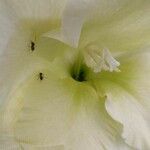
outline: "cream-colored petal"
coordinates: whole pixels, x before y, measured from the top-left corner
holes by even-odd
[[[23,29],[16,25],[18,25],[19,24],[14,24],[15,20],[12,21],[14,23],[13,26],[12,32],[11,29],[11,19],[10,12],[8,10],[8,15],[3,13],[3,10],[1,14],[3,19],[5,18],[7,20],[3,20],[6,22],[1,21],[0,25],[2,28],[1,34],[7,35],[6,36],[6,38],[2,36],[0,38],[0,43],[2,43],[2,45],[0,45],[4,48],[0,52],[0,68],[1,72],[0,81],[1,86],[0,89],[0,103],[4,102],[8,96],[11,91],[14,90],[14,86],[16,86],[17,82],[20,82],[21,78],[25,78],[25,74],[29,72],[30,69],[29,69],[32,65],[37,64],[37,68],[41,66],[38,62],[39,58],[51,61],[52,60],[54,59],[56,55],[59,56],[62,54],[67,47],[63,44],[55,40],[39,37],[35,40],[33,36],[33,32],[29,30],[26,28]],[[31,47],[31,42],[33,41],[34,43],[34,52]],[[38,25],[42,28],[41,30],[43,33],[43,26]],[[3,8],[7,8],[6,5],[0,5],[5,7]],[[11,32],[11,34],[10,38],[9,36],[10,32]],[[6,17],[10,17],[9,21],[9,18]],[[7,48],[6,46],[7,43]]]
[[[9,95],[21,81],[25,79],[27,74],[30,72],[30,69],[33,70],[31,66],[36,64],[37,65],[33,68],[41,68],[40,61],[38,64],[39,58],[40,58],[52,60],[50,59],[54,57],[53,54],[58,50],[52,51],[54,52],[50,54],[50,53],[46,54],[46,50],[44,46],[42,50],[40,48],[44,42],[46,44],[50,42],[48,41],[37,41],[39,42],[39,46],[38,44],[35,44],[35,52],[33,52],[32,53],[30,43],[31,45],[31,40],[32,40],[30,31],[21,31],[19,28],[17,32],[16,30],[15,33],[13,33],[10,40],[9,40],[7,44],[7,48],[3,51],[2,52],[0,56],[0,68],[1,72],[0,81],[1,86],[0,89],[0,104],[3,103],[7,103],[6,100],[9,96]],[[53,50],[53,46],[56,45],[55,42],[51,42],[51,50]],[[49,57],[47,59],[45,55],[47,55],[48,57],[48,54],[49,54]],[[3,109],[1,106],[0,109]],[[40,51],[44,51],[43,53]],[[45,51],[43,50],[44,48],[45,50]]]
[[[31,57],[20,57],[15,55],[13,56],[9,55],[8,58],[9,58],[7,61],[9,65],[8,70],[2,73],[1,80],[2,85],[1,88],[1,94],[0,92],[1,97],[0,102],[1,100],[0,107],[0,148],[7,150],[13,149],[14,150],[20,150],[22,149],[22,145],[18,142],[17,142],[12,133],[12,126],[11,122],[15,120],[16,114],[14,113],[19,113],[20,108],[17,107],[17,110],[15,104],[18,99],[15,100],[15,102],[12,102],[11,100],[14,95],[15,90],[27,80],[28,76],[33,75],[33,77],[35,80],[39,80],[39,72],[48,65],[43,59]],[[6,63],[5,61],[2,63]],[[14,60],[17,59],[17,61]],[[34,70],[34,75],[33,73]]]
[[[123,125],[123,131],[122,136],[128,144],[136,149],[141,150],[145,149],[147,150],[150,148],[150,144],[149,140],[150,136],[150,119],[149,115],[150,111],[150,99],[149,101],[150,93],[150,83],[148,79],[150,74],[150,70],[149,67],[150,63],[149,59],[150,57],[150,53],[148,52],[144,52],[146,53],[139,53],[132,55],[132,52],[131,54],[120,57],[121,69],[120,67],[121,71],[120,73],[110,74],[105,73],[101,75],[99,82],[97,86],[102,88],[107,96],[106,107],[107,111],[112,117]]]
[[[13,15],[14,15],[20,19],[33,19],[31,20],[50,19],[52,21],[60,19],[62,13],[65,5],[66,0],[60,0],[62,1],[57,0],[53,1],[55,0],[25,0],[27,1],[21,0],[10,0],[12,1],[7,0],[3,0],[7,6],[8,6],[10,10],[12,10]]]
[[[66,6],[63,16],[62,21],[62,25],[61,29],[62,35],[65,41],[70,45],[74,47],[78,47],[78,44],[80,37],[81,30],[84,22],[86,20],[87,14],[90,8],[90,1],[79,0],[73,1],[75,0],[69,0],[69,1]]]
[[[117,89],[107,94],[108,98],[107,102],[106,103],[106,108],[109,114],[116,120],[123,124],[123,132],[122,136],[128,144],[132,146],[137,149],[141,150],[145,149],[148,150],[150,147],[149,139],[150,137],[150,130],[149,123],[150,125],[150,120],[148,115],[150,112],[137,102],[136,98],[123,90],[120,88],[116,87],[112,87],[113,89]]]
[[[40,36],[46,32],[59,28],[61,24],[60,23],[62,14],[67,0],[61,0],[63,1],[55,0],[57,1],[51,0],[42,0],[44,1],[38,0],[25,0],[27,1],[21,0],[11,0],[13,1],[5,0],[7,1],[3,0],[2,1],[5,5],[6,8],[9,9],[10,15],[12,20],[15,20],[16,26],[17,24],[17,29],[19,28],[22,30],[30,30],[30,31],[32,34],[32,40],[36,41],[38,38]]]
[[[78,44],[80,37],[80,35],[83,24],[86,19],[88,15],[88,11],[89,11],[91,7],[90,4],[93,2],[83,0],[79,0],[73,1],[75,0],[69,0],[66,5],[63,14],[61,24],[61,28],[57,31],[58,30],[48,32],[43,36],[45,36],[57,39],[75,48],[79,47],[78,46]]]
[[[150,25],[149,27],[150,21],[149,17],[150,13],[149,8],[150,4],[149,1],[146,1],[136,0],[133,2],[126,0],[128,1],[112,1],[110,4],[107,0],[104,4],[102,2],[102,5],[97,5],[99,8],[95,16],[95,18],[93,14],[93,18],[89,20],[89,22],[85,24],[81,37],[80,43],[80,47],[84,47],[91,42],[95,42],[101,48],[102,48],[106,47],[112,51],[116,52],[129,51],[138,50],[136,49],[148,47],[150,43],[149,44],[150,33],[149,35]]]
[[[123,141],[120,135],[121,131],[120,124],[116,123],[107,113],[104,106],[104,99],[99,97],[96,92],[92,87],[85,83],[81,83],[73,80],[67,70],[63,61],[55,61],[54,64],[45,64],[46,68],[40,71],[44,74],[44,78],[41,82],[38,77],[36,73],[29,75],[26,81],[18,88],[14,91],[13,96],[9,100],[9,102],[4,112],[5,116],[5,123],[3,119],[6,132],[13,136],[15,141],[19,143],[23,148],[28,147],[46,147],[52,147],[56,150],[58,148],[66,150],[80,150],[87,149],[91,150],[108,149],[117,150],[130,149]]]
[[[108,115],[104,107],[104,102],[101,98],[102,101],[97,102],[94,104],[92,104],[94,99],[91,96],[91,102],[90,102],[86,104],[81,107],[81,111],[79,114],[77,122],[73,128],[72,130],[73,130],[70,134],[68,142],[68,147],[73,150],[79,149],[83,149],[92,150],[90,149],[96,150],[103,149],[101,150],[108,149],[116,150],[127,149],[131,149],[125,144],[124,143],[122,139],[121,139],[119,134],[121,130],[120,131],[120,126],[117,125]],[[90,98],[88,94],[88,98],[86,98],[87,101],[89,97]]]
[[[10,14],[10,10],[6,7],[5,6],[3,2],[1,0],[0,3],[0,34],[1,32],[0,37],[0,56],[6,48],[7,48],[9,40],[10,40],[14,31],[15,31],[15,27],[14,22],[11,18]]]

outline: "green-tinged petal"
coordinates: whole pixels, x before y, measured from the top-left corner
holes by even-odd
[[[0,43],[5,44],[8,46],[1,50],[0,61],[0,68],[1,72],[0,81],[1,86],[0,89],[0,104],[6,101],[6,100],[9,96],[9,95],[15,88],[27,75],[30,69],[32,69],[32,65],[38,64],[35,67],[40,69],[41,64],[39,63],[38,62],[39,58],[44,59],[49,61],[53,60],[56,56],[59,56],[59,58],[68,47],[62,43],[59,42],[53,39],[51,39],[43,37],[38,37],[35,42],[31,31],[27,29],[25,30],[21,30],[21,28],[14,28],[13,32],[9,38],[9,30],[12,30],[8,27],[12,25],[10,23],[9,26],[5,26],[4,27],[3,22],[1,22],[0,25],[4,31],[0,32],[2,33],[1,37],[3,34],[3,32],[6,36],[6,38],[2,37],[0,39]],[[31,46],[31,42],[34,41],[34,50]],[[3,44],[1,46],[4,48]],[[6,24],[7,25],[8,21]],[[42,28],[40,25],[39,26]],[[8,35],[5,34],[7,33]]]
[[[0,29],[1,33],[0,40],[0,68],[1,72],[0,83],[1,84],[0,91],[0,104],[6,101],[10,94],[15,88],[26,76],[31,68],[32,64],[37,64],[37,68],[42,65],[37,62],[40,57],[44,59],[52,60],[56,55],[61,55],[66,47],[65,45],[55,40],[49,39],[39,36],[44,32],[54,25],[56,25],[55,20],[53,25],[53,18],[45,16],[48,13],[47,11],[53,11],[48,15],[54,15],[56,10],[57,6],[61,12],[60,8],[64,3],[56,4],[59,2],[49,1],[45,1],[45,3],[38,1],[31,0],[25,1],[19,1],[15,0],[9,1],[1,1],[0,3]],[[49,9],[49,4],[54,4],[50,6],[55,9]],[[35,16],[38,15],[37,12],[42,14],[39,17]],[[48,22],[44,19],[51,19]],[[40,8],[42,7],[42,11],[40,13]],[[44,14],[43,10],[45,11],[45,15]],[[43,19],[42,21],[39,19]],[[56,15],[57,17],[57,12]],[[57,19],[59,18],[54,18]],[[34,47],[33,45],[34,42]]]
[[[144,0],[127,1],[129,0],[125,1],[112,1],[110,2],[106,1],[101,4],[102,5],[96,5],[100,8],[95,12],[97,12],[84,26],[82,31],[80,43],[80,47],[84,47],[88,44],[92,42],[95,42],[102,49],[105,47],[109,49],[111,51],[119,52],[126,51],[131,51],[147,47],[150,45],[149,38],[150,40],[150,25],[149,27],[150,21],[149,17],[150,13],[149,9],[150,5],[150,3],[148,0],[142,1]],[[96,6],[95,8],[96,11]]]
[[[102,89],[107,97],[106,106],[107,111],[116,121],[120,122],[123,126],[123,131],[122,136],[128,144],[136,149],[141,150],[148,150],[150,147],[149,138],[150,140],[150,115],[149,117],[150,109],[150,99],[149,101],[150,93],[149,95],[150,87],[150,83],[148,79],[150,74],[150,70],[149,67],[150,63],[149,58],[150,58],[150,54],[149,52],[145,53],[139,53],[132,55],[128,55],[120,57],[121,66],[120,71],[121,69],[121,72],[112,74],[105,73],[101,75],[99,82],[99,84],[97,81],[97,86]]]
[[[10,132],[12,127],[11,124],[9,124],[14,118],[15,120],[15,115],[14,114],[4,113],[9,111],[10,113],[13,112],[18,113],[18,109],[14,109],[17,107],[9,100],[13,97],[14,91],[19,87],[17,86],[22,85],[25,80],[27,80],[28,76],[32,74],[34,69],[35,73],[34,75],[36,80],[38,80],[38,78],[39,70],[43,69],[46,66],[48,66],[46,62],[43,60],[35,57],[25,57],[25,55],[20,59],[17,58],[20,58],[16,55],[9,55],[3,59],[4,60],[0,62],[4,65],[8,64],[8,68],[3,68],[4,73],[3,71],[1,74],[1,79],[0,77],[1,83],[1,90],[0,97],[1,95],[0,104],[0,123],[1,121],[0,128],[0,149],[11,150],[9,149],[20,150],[22,149],[19,143],[15,140],[14,135],[10,134],[12,133]],[[15,59],[17,59],[18,60],[16,62]],[[6,72],[4,69],[8,70]],[[1,68],[2,70],[2,65]]]
[[[38,44],[35,45],[35,52],[33,52],[32,53],[30,44],[31,42],[31,35],[29,31],[20,31],[19,29],[18,33],[16,30],[12,35],[11,38],[7,44],[7,48],[1,53],[0,60],[0,68],[1,72],[0,81],[1,86],[0,87],[0,104],[7,101],[6,99],[8,98],[10,93],[17,87],[20,82],[26,78],[28,73],[31,71],[34,64],[34,68],[38,68],[40,71],[41,66],[43,67],[41,63],[40,65],[39,59],[42,59],[49,60],[53,59],[60,49],[62,53],[63,51],[63,46],[56,41],[47,40],[44,38],[42,38],[38,40]],[[45,46],[48,46],[51,45],[51,46],[52,47],[48,48]]]
[[[107,113],[105,109],[104,103],[104,99],[99,97],[96,92],[91,86],[86,83],[81,83],[73,80],[68,70],[65,62],[61,60],[56,60],[51,64],[43,62],[46,67],[40,70],[44,75],[44,79],[40,80],[37,72],[33,71],[33,74],[29,75],[23,84],[22,84],[14,91],[13,96],[9,100],[4,110],[5,117],[2,122],[5,128],[5,132],[4,136],[8,134],[15,138],[13,139],[19,143],[21,147],[31,149],[32,146],[34,150],[35,149],[48,147],[48,149],[57,150],[57,149],[64,150],[84,150],[82,149],[91,150],[108,149],[117,150],[126,150],[130,149],[123,141],[120,136],[121,130],[121,126],[113,120],[111,118]],[[42,61],[39,63],[42,64]]]
[[[26,30],[26,29],[30,30],[35,41],[38,37],[38,36],[44,33],[55,29],[60,28],[61,24],[60,23],[61,17],[67,0],[61,0],[63,1],[55,0],[42,0],[44,1],[38,0],[25,0],[27,1],[21,0],[10,0],[12,1],[6,0],[2,0],[3,3],[8,10],[9,8],[9,13],[11,17],[15,22],[17,26],[17,28],[21,28],[22,30]]]

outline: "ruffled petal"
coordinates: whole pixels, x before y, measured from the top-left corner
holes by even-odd
[[[110,149],[127,150],[131,148],[127,145],[126,145],[120,136],[121,131],[120,124],[116,123],[107,113],[104,106],[104,99],[99,98],[95,90],[91,87],[85,84],[81,84],[73,80],[68,73],[68,70],[62,69],[66,67],[64,61],[54,61],[54,64],[43,64],[48,67],[40,71],[44,74],[44,78],[42,81],[39,79],[38,72],[33,72],[21,86],[14,91],[13,96],[9,101],[4,112],[5,116],[5,122],[3,121],[5,127],[9,127],[7,132],[14,137],[15,141],[19,143],[23,148],[28,147],[47,147],[51,148],[55,150],[59,149],[70,150],[82,150],[84,149],[89,150]],[[40,61],[40,65],[44,62]]]
[[[139,104],[135,98],[131,95],[126,92],[122,92],[122,89],[114,87],[112,87],[117,89],[117,90],[110,93],[108,93],[108,99],[106,103],[106,108],[109,114],[116,120],[123,124],[124,128],[122,136],[128,144],[132,146],[137,149],[141,150],[145,149],[149,149],[150,145],[149,141],[150,135],[150,129],[149,125],[150,123],[148,113],[149,115],[149,111],[145,110],[145,108]],[[121,94],[118,94],[118,90],[119,92]]]
[[[145,53],[140,53],[132,55],[130,54],[120,58],[122,67],[120,69],[122,72],[110,75],[105,75],[105,77],[102,75],[105,79],[102,79],[105,81],[101,81],[101,86],[102,84],[103,89],[106,93],[107,97],[106,106],[107,111],[116,121],[120,122],[123,126],[123,131],[122,136],[128,144],[136,149],[140,150],[147,149],[145,150],[150,149],[150,145],[149,141],[150,137],[150,99],[149,101],[150,93],[150,83],[148,79],[150,74],[150,70],[149,67],[150,63],[149,58],[150,58],[150,54],[149,52]]]

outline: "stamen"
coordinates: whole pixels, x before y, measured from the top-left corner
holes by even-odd
[[[84,57],[86,65],[92,69],[93,69],[93,71],[97,73],[102,71],[103,70],[112,72],[114,71],[119,72],[120,70],[119,71],[118,66],[121,64],[116,60],[115,60],[108,49],[103,49],[101,52],[95,45],[92,45],[88,46],[84,52]]]

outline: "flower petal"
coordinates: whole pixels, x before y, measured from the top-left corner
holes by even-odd
[[[13,33],[15,29],[14,22],[11,18],[9,14],[10,13],[9,9],[7,9],[2,1],[0,1],[0,34],[1,32],[0,39],[0,56],[6,48],[8,44],[9,39],[10,40]]]
[[[130,58],[125,57],[122,61],[122,68],[124,76],[120,75],[110,81],[108,81],[109,83],[105,88],[107,95],[106,107],[107,111],[112,117],[123,125],[123,131],[122,136],[128,144],[136,149],[141,150],[150,148],[150,141],[149,143],[150,135],[150,115],[149,117],[150,109],[150,99],[149,101],[150,93],[149,95],[150,87],[150,83],[148,79],[150,74],[149,64],[150,53],[148,52],[144,54],[131,55],[127,57],[129,57]]]
[[[91,17],[88,22],[85,25],[82,32],[81,38],[80,47],[84,47],[88,44],[93,41],[97,44],[99,48],[104,49],[102,48],[106,47],[112,51],[116,52],[129,51],[138,50],[136,49],[143,48],[149,46],[150,32],[149,34],[150,28],[150,21],[149,17],[150,13],[149,9],[150,3],[147,1],[136,0],[133,2],[126,0],[127,1],[122,1],[116,0],[118,1],[113,1],[109,3],[108,1],[96,6],[100,8],[99,9],[95,15],[96,16],[91,19]]]
[[[64,8],[66,0],[60,0],[62,1],[57,0],[53,1],[55,0],[25,0],[27,1],[21,0],[14,0],[8,1],[10,0],[4,0],[4,1],[9,8],[12,12],[15,17],[18,17],[20,19],[30,19],[34,20],[47,19],[55,20],[60,19],[60,17]]]
[[[108,149],[117,150],[130,149],[123,141],[120,137],[119,134],[120,127],[110,118],[109,117],[104,108],[103,102],[101,103],[102,102],[93,105],[91,103],[86,106],[81,107],[81,111],[79,115],[80,115],[75,125],[72,130],[74,131],[70,133],[70,134],[68,142],[68,146],[74,150],[79,149],[96,150],[103,149],[101,150]],[[96,105],[98,106],[93,106]]]
[[[133,96],[119,88],[113,87],[116,88],[116,92],[114,89],[113,93],[108,93],[108,99],[106,103],[106,108],[109,114],[116,120],[123,124],[124,128],[123,133],[122,135],[126,142],[135,148],[141,150],[150,148],[149,137],[150,139],[150,129],[149,124],[150,124],[148,115],[149,113],[149,111],[145,110],[144,107],[141,106]],[[118,93],[119,90],[119,95]]]
[[[90,11],[90,6],[91,2],[89,1],[79,0],[73,1],[75,0],[69,0],[67,4],[63,13],[62,21],[61,25],[62,25],[61,29],[57,31],[51,31],[45,34],[45,36],[46,36],[57,39],[75,48],[79,47],[78,46],[79,41],[80,37],[81,30],[84,22],[85,21],[88,14],[89,9]]]
[[[81,150],[85,149],[88,150],[111,149],[126,150],[130,149],[123,141],[120,136],[121,128],[120,124],[116,123],[107,113],[104,106],[104,99],[99,99],[96,92],[93,88],[86,84],[81,84],[75,81],[67,74],[67,70],[62,69],[64,64],[62,60],[60,64],[56,61],[54,64],[48,65],[44,64],[48,67],[42,71],[44,74],[44,80],[42,81],[36,79],[35,74],[29,76],[25,83],[16,90],[9,102],[4,113],[7,121],[5,126],[9,127],[9,134],[13,136],[16,141],[23,147],[26,145],[33,147],[40,146],[52,146],[57,148],[57,145],[63,145],[65,150]],[[61,146],[62,150],[64,148]]]

